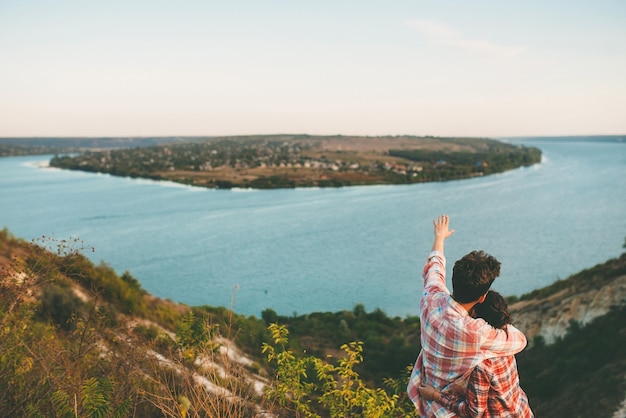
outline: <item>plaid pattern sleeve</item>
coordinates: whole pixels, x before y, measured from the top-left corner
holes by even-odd
[[[465,380],[472,370],[485,359],[495,357],[514,354],[522,350],[526,344],[526,339],[520,331],[511,326],[507,331],[494,329],[483,320],[471,318],[465,309],[452,298],[445,284],[445,256],[438,252],[432,252],[429,256],[423,273],[424,291],[420,301],[421,337],[422,349],[416,361],[407,389],[407,393],[422,416],[433,417],[449,417],[453,414],[437,402],[420,399],[418,388],[422,382],[433,386],[439,390],[444,390],[449,384]]]

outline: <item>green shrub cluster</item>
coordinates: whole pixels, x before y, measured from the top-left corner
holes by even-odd
[[[263,344],[263,350],[271,364],[275,364],[276,382],[268,389],[268,396],[282,407],[294,412],[298,416],[316,418],[323,416],[334,417],[364,417],[371,418],[394,417],[418,417],[414,406],[403,393],[389,393],[386,389],[367,386],[354,367],[362,362],[363,342],[353,342],[340,346],[345,353],[334,363],[309,355],[298,356],[288,348],[288,331],[286,327],[276,324],[270,324],[269,328],[272,334],[273,344]],[[406,386],[406,381],[399,385],[392,379],[388,379],[388,388],[397,390]]]
[[[354,341],[363,341],[363,360],[354,367],[369,384],[381,384],[385,378],[399,378],[404,375],[406,367],[414,362],[421,347],[419,317],[410,317],[405,319],[388,317],[380,308],[368,313],[363,304],[357,304],[352,311],[316,313],[292,317],[280,316],[270,309],[263,311],[262,316],[268,325],[275,322],[287,326],[291,336],[290,343],[292,348],[306,351],[311,354],[323,357],[344,344]]]

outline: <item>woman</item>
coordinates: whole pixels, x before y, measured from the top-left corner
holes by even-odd
[[[444,406],[450,411],[462,417],[512,417],[529,418],[534,416],[530,408],[526,394],[520,386],[515,356],[502,357],[486,359],[473,370],[469,377],[467,391],[464,395],[450,392],[440,393],[430,385],[424,385],[419,388],[420,395],[428,400],[435,400]],[[506,302],[500,294],[494,291],[489,291],[484,302],[474,306],[473,316],[484,319],[488,323],[495,328],[502,328],[511,321]]]

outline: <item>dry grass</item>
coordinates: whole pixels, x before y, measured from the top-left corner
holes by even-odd
[[[321,139],[320,144],[322,149],[332,151],[350,151],[379,153],[383,153],[391,149],[427,149],[435,151],[443,150],[456,151],[468,151],[472,149],[467,146],[445,142],[437,138],[395,137],[358,137],[332,137]]]
[[[230,181],[234,186],[245,187],[247,183],[263,177],[285,177],[291,180],[297,185],[307,185],[322,180],[337,180],[354,184],[374,184],[383,182],[383,177],[369,174],[365,172],[353,171],[346,172],[334,171],[327,169],[296,167],[280,167],[270,168],[264,167],[240,169],[223,167],[210,171],[179,171],[163,172],[157,173],[167,180],[192,184],[201,186],[220,181]],[[390,158],[377,158],[381,161],[386,161]],[[396,158],[394,161],[400,160]]]

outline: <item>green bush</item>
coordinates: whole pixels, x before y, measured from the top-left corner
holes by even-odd
[[[83,305],[83,302],[73,294],[70,286],[64,286],[55,283],[43,286],[40,305],[37,310],[38,317],[42,319],[48,319],[54,324],[59,326],[65,330],[70,330],[74,329],[74,319]]]
[[[268,389],[267,395],[282,407],[294,412],[298,416],[315,418],[323,416],[336,417],[365,417],[369,418],[390,417],[417,417],[417,411],[411,402],[407,400],[403,393],[389,393],[381,388],[369,388],[353,368],[361,363],[363,344],[359,342],[344,344],[341,348],[345,354],[334,363],[309,355],[299,355],[288,349],[288,331],[286,327],[271,323],[269,329],[272,334],[273,344],[264,344],[263,349],[268,361],[275,366],[275,378],[273,383]],[[398,389],[406,387],[406,381],[401,384],[392,384],[388,386]]]

